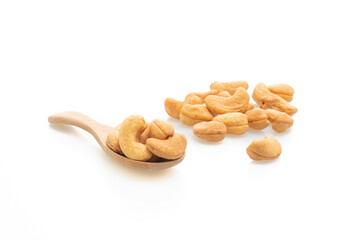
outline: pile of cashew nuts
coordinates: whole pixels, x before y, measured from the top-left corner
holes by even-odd
[[[256,84],[252,96],[257,105],[250,102],[250,97],[247,91],[249,84],[245,81],[235,81],[233,82],[213,82],[210,86],[210,91],[202,93],[189,93],[182,102],[168,97],[164,103],[166,111],[170,117],[178,119],[185,125],[193,126],[193,133],[198,137],[208,141],[216,142],[221,141],[229,134],[241,135],[247,132],[249,127],[258,130],[263,130],[271,124],[274,131],[282,133],[292,126],[294,121],[291,116],[297,112],[297,108],[291,105],[294,93],[294,89],[286,84],[276,84],[268,86],[262,83]],[[139,161],[158,161],[178,159],[184,155],[187,144],[187,140],[184,134],[174,132],[174,127],[168,122],[157,119],[147,124],[141,115],[132,115],[124,120],[121,124],[111,130],[107,138],[107,144],[110,149],[119,154],[123,154],[128,158]],[[254,160],[270,160],[278,158],[282,151],[280,143],[273,136],[267,136],[263,139],[255,140],[246,149],[248,156]]]
[[[227,134],[233,134],[240,135],[246,133],[249,127],[258,130],[264,129],[271,124],[274,131],[279,132],[283,132],[293,125],[294,120],[291,116],[297,112],[297,108],[288,103],[293,100],[294,90],[291,86],[284,84],[276,84],[268,86],[262,83],[257,84],[253,92],[252,97],[259,107],[250,102],[250,97],[247,91],[249,84],[245,81],[236,81],[232,82],[213,82],[210,86],[210,91],[202,93],[189,93],[182,102],[171,98],[167,98],[164,103],[166,111],[170,117],[178,119],[185,125],[193,126],[193,131],[196,136],[206,140],[215,142],[223,140]],[[247,150],[248,156],[254,160],[268,160],[275,159],[280,155],[282,150],[279,142],[273,136],[267,136],[263,139],[255,140],[248,146]]]
[[[143,117],[139,115],[132,115],[124,120],[121,124],[111,130],[107,137],[107,146],[116,153],[125,155],[128,158],[139,161],[152,161],[152,162],[177,159],[183,156],[187,145],[187,141],[185,135],[174,132],[174,127],[169,123],[165,121],[157,119],[150,123],[146,123]]]

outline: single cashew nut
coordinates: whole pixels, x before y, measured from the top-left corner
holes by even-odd
[[[277,111],[278,110],[268,109],[264,111],[267,115],[269,120],[272,124],[272,126],[273,130],[280,133],[285,131],[293,125],[294,121],[292,117],[285,113]]]
[[[209,122],[202,122],[198,123],[193,126],[193,131],[195,135],[199,137],[209,141],[216,142],[220,141],[224,139],[226,135],[227,129],[224,123],[215,121],[211,121]]]
[[[231,97],[231,94],[227,91],[224,90],[224,91],[219,92],[217,95],[221,97],[226,97],[224,98],[228,97]]]
[[[188,99],[194,96],[196,96],[200,98],[202,102],[202,104],[205,98],[206,97],[210,95],[214,95],[218,94],[218,90],[209,90],[211,91],[200,93],[195,93],[197,92],[190,93],[186,96],[185,101],[186,104],[188,100]]]
[[[255,101],[257,103],[260,105],[261,105],[263,101],[263,97],[267,95],[272,94],[269,90],[264,83],[260,83],[256,85],[253,91],[252,97]]]
[[[282,151],[281,145],[280,144],[274,137],[270,136],[266,136],[264,139],[256,140],[255,140],[250,144],[246,150],[249,157],[253,159],[254,160],[271,160],[275,159],[279,157]]]
[[[288,102],[290,102],[293,100],[293,96],[295,91],[294,90],[290,85],[284,84],[273,84],[266,87],[273,93],[279,96]]]
[[[201,98],[198,96],[192,95],[188,97],[186,97],[184,102],[185,104],[189,104],[194,105],[203,104],[203,102]]]
[[[187,145],[187,141],[185,135],[178,133],[176,133],[172,136],[165,140],[155,139],[157,138],[151,138],[147,139],[146,143],[146,147],[147,147],[149,151],[158,156],[165,159],[176,159],[182,156],[185,152],[186,147]]]
[[[270,123],[267,119],[268,117],[267,115],[263,109],[256,108],[246,112],[245,115],[247,116],[249,127],[259,130],[261,130],[265,128],[270,125]]]
[[[260,106],[261,108],[266,109],[272,109],[277,110],[281,112],[284,112],[291,116],[295,114],[297,112],[297,108],[291,105],[286,101],[282,98],[274,94],[270,95],[267,95],[263,97],[263,102]]]
[[[291,116],[297,112],[297,108],[291,105],[285,100],[277,95],[276,95],[272,93],[268,89],[265,84],[261,83],[258,83],[254,89],[252,97],[260,106],[261,108],[266,109],[272,109],[287,113]]]
[[[213,118],[213,121],[216,121],[221,122],[225,124],[227,129],[227,133],[233,134],[240,135],[244,133],[248,130],[249,125],[248,124],[247,116],[245,114],[239,113],[228,113],[220,115],[219,115]]]
[[[178,119],[179,119],[179,115],[182,107],[183,107],[185,103],[181,101],[176,100],[172,98],[166,98],[165,102],[164,103],[165,109],[168,115],[173,118]]]
[[[139,142],[139,133],[144,130],[146,126],[145,121],[143,117],[139,115],[132,115],[124,120],[120,127],[119,132],[119,143],[122,150],[125,156],[131,159],[142,161],[146,161],[150,159],[153,154],[147,149],[145,145]]]
[[[185,104],[181,110],[180,115],[180,119],[183,124],[192,126],[193,125],[200,122],[205,121],[211,121],[213,118],[213,116],[209,111],[204,105],[195,105]]]
[[[170,136],[174,135],[174,127],[168,122],[163,120],[157,119],[150,124],[150,132],[149,134],[150,138],[155,138],[163,140],[168,138]]]
[[[206,97],[205,99],[205,103],[209,110],[217,114],[221,114],[233,112],[245,112],[247,109],[249,102],[249,96],[245,89],[241,87],[239,87],[234,94],[230,97],[225,98],[215,95],[211,95]]]
[[[107,137],[107,141],[106,142],[108,147],[113,151],[121,154],[122,152],[121,148],[119,144],[119,135],[120,135],[119,131],[121,124],[117,126],[110,131]]]
[[[215,82],[211,83],[210,88],[210,89],[215,90],[222,91],[226,91],[230,93],[232,95],[236,92],[237,88],[242,87],[246,90],[247,90],[249,86],[247,82],[245,81],[235,81],[231,82]]]

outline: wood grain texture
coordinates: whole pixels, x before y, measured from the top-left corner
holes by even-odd
[[[144,162],[133,160],[121,155],[114,152],[107,146],[106,141],[107,136],[110,131],[113,128],[95,121],[89,117],[79,112],[68,111],[55,114],[48,117],[48,121],[53,124],[63,124],[75,126],[80,128],[92,134],[103,150],[106,153],[112,158],[129,167],[139,169],[150,171],[153,171],[165,169],[172,167],[180,163],[184,158],[185,154],[181,157],[177,159],[173,160],[165,160],[157,162]]]

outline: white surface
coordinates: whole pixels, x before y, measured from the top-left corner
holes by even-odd
[[[359,1],[207,1],[72,1],[0,1],[1,152],[0,158],[0,239],[210,239],[360,239],[360,206],[359,186],[360,178],[358,103],[360,72]],[[170,119],[177,131],[185,133],[188,138],[187,158],[179,165],[167,171],[148,173],[132,170],[115,163],[105,155],[89,133],[70,127],[52,127],[47,122],[48,115],[61,111],[72,110],[80,111],[103,123],[115,125],[131,114],[140,113],[149,121],[155,118],[168,119],[163,107],[165,97],[181,99],[188,93],[194,91],[206,91],[212,81],[231,81],[240,79],[249,81],[251,91],[258,82],[291,84],[296,90],[293,104],[299,108],[293,128],[284,134],[275,134],[270,127],[264,132],[249,131],[244,137],[228,136],[223,142],[212,144],[196,139],[190,128]],[[245,149],[254,139],[261,138],[267,134],[274,135],[282,143],[283,153],[278,160],[268,163],[255,163],[247,155]]]

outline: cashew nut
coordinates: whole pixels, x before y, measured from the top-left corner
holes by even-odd
[[[165,102],[164,103],[165,109],[169,116],[176,119],[179,119],[179,115],[182,107],[183,107],[185,103],[181,101],[176,100],[172,98],[166,98]]]
[[[294,90],[290,85],[284,84],[273,84],[266,87],[271,91],[269,92],[271,92],[281,97],[288,102],[290,102],[293,100]]]
[[[249,96],[245,89],[241,87],[239,87],[231,97],[226,98],[215,95],[211,95],[206,97],[205,99],[205,103],[209,110],[217,114],[221,114],[233,112],[245,112],[247,109],[249,102]]]
[[[174,134],[174,127],[168,122],[163,120],[157,119],[150,124],[150,130],[149,134],[150,138],[155,138],[163,140]]]
[[[265,128],[270,125],[270,123],[267,119],[268,117],[267,115],[263,109],[256,108],[246,112],[245,115],[247,116],[249,127],[259,130],[261,130]]]
[[[244,133],[248,130],[249,125],[248,124],[247,116],[245,114],[239,113],[228,113],[220,115],[219,115],[213,118],[213,121],[216,121],[221,122],[225,124],[227,129],[227,133],[233,134],[240,135]]]
[[[264,111],[267,115],[269,120],[272,124],[272,127],[275,131],[280,133],[285,131],[292,126],[294,121],[292,117],[285,113],[277,111],[278,110],[268,109]]]
[[[272,93],[270,91],[266,86],[265,84],[261,83],[259,83],[254,89],[253,95],[252,96],[255,101],[259,104],[261,108],[266,109],[272,109],[287,113],[291,116],[297,112],[297,108],[291,105],[285,100],[279,96]]]
[[[198,123],[193,126],[193,131],[195,135],[199,137],[209,141],[216,142],[223,140],[225,138],[227,129],[224,123],[215,121],[212,121],[208,122],[202,122]]]
[[[275,159],[281,155],[282,149],[280,144],[274,137],[270,136],[266,136],[264,139],[256,140],[255,140],[250,144],[246,150],[249,157],[253,159],[254,160],[270,160]]]
[[[195,105],[185,104],[181,110],[180,115],[180,119],[182,123],[186,125],[190,125],[190,126],[203,121],[211,121],[213,117],[213,116],[209,111],[204,105]]]
[[[119,132],[119,143],[122,150],[125,156],[132,159],[142,161],[146,161],[150,159],[153,154],[147,149],[145,145],[139,142],[139,133],[144,130],[146,126],[145,121],[143,117],[139,115],[132,115],[124,120],[120,127]]]
[[[106,142],[108,147],[113,151],[121,154],[122,152],[121,148],[119,144],[119,135],[120,135],[119,131],[121,124],[117,126],[110,131],[107,137],[107,141]]]
[[[187,144],[186,136],[180,133],[176,133],[172,136],[165,140],[155,139],[157,138],[151,138],[147,139],[146,144],[147,149],[153,153],[154,154],[162,158],[167,159],[176,159],[182,156],[185,152],[185,151]]]

